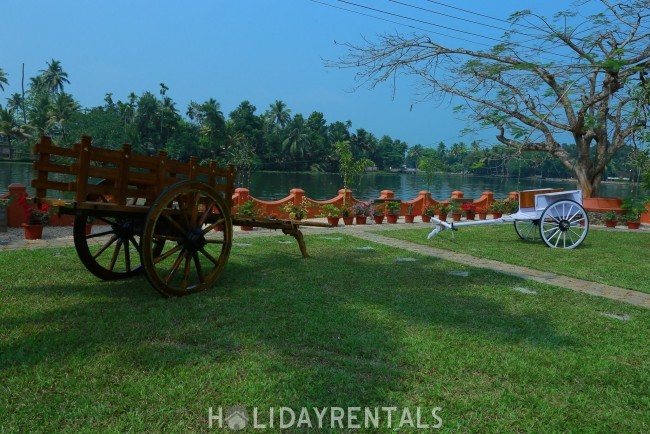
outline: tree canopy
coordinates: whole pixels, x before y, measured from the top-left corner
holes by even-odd
[[[650,69],[650,0],[637,0],[614,4],[607,0],[577,2],[571,10],[561,11],[549,19],[527,10],[516,13],[509,18],[510,28],[501,38],[500,43],[487,50],[448,47],[435,41],[427,34],[385,34],[359,44],[345,43],[348,52],[338,60],[327,62],[330,67],[357,69],[358,85],[373,87],[384,82],[395,83],[400,75],[415,76],[419,81],[423,99],[449,97],[459,103],[454,107],[474,125],[489,126],[495,129],[497,140],[514,152],[541,151],[553,156],[576,177],[585,197],[596,195],[606,167],[616,153],[626,146],[638,146],[647,138],[648,76]],[[572,155],[562,143],[566,140],[573,140],[576,152]],[[580,13],[593,8],[595,3],[601,11],[585,16]]]

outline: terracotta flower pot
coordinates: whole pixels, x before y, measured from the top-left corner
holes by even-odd
[[[28,240],[35,240],[40,239],[42,238],[43,226],[41,225],[32,225],[24,223],[22,225],[24,229],[25,239]]]
[[[414,215],[406,215],[404,216],[405,220],[405,223],[414,223]]]
[[[480,220],[486,220],[487,218],[487,213],[478,213],[479,219]]]
[[[367,216],[357,216],[355,217],[356,221],[356,224],[361,225],[365,225],[367,222]]]
[[[240,226],[241,230],[244,231],[252,231],[253,229],[253,227],[247,226]]]
[[[462,214],[461,212],[454,212],[456,213],[452,213],[452,217],[453,221],[457,222],[461,220]]]
[[[493,219],[498,219],[502,217],[502,213],[493,213],[492,216],[493,214]]]
[[[609,220],[605,221],[606,228],[615,228],[618,222],[617,220]]]
[[[431,221],[431,217],[432,216],[424,214],[426,215],[422,215],[422,222],[427,223],[429,223]]]
[[[340,219],[339,217],[327,217],[327,220],[328,224],[335,227],[339,225],[338,224]]]
[[[439,220],[444,221],[446,221],[448,214],[449,213],[440,213],[439,216]]]
[[[475,215],[477,215],[473,212],[466,212],[466,219],[469,220],[473,220],[475,219]]]
[[[87,223],[85,226],[85,235],[90,235],[92,231],[92,223]]]
[[[343,217],[343,221],[346,226],[352,225],[354,220],[354,217]]]
[[[382,215],[380,216],[375,216],[373,217],[376,224],[382,224],[384,219],[384,216]]]
[[[387,218],[387,223],[392,224],[396,224],[399,217],[399,215],[393,214],[389,214],[385,217]]]
[[[632,222],[634,221],[628,221],[627,224],[628,229],[635,229],[635,230],[640,228],[640,221]]]

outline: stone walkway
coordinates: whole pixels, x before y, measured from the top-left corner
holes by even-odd
[[[428,229],[432,227],[428,224],[416,223],[411,225],[400,224],[392,225],[362,225],[342,226],[333,229],[325,228],[304,228],[305,235],[339,233],[352,236],[372,242],[398,248],[423,255],[442,259],[474,267],[486,269],[547,284],[556,286],[591,295],[603,297],[650,309],[650,294],[613,286],[564,276],[553,273],[476,257],[469,255],[383,236],[380,232],[407,229]],[[44,232],[44,240],[26,241],[22,236],[22,228],[15,229],[10,228],[8,233],[0,233],[0,251],[7,250],[41,248],[66,247],[74,245],[71,227],[47,227]],[[241,231],[236,227],[234,237],[236,242],[247,238],[272,235],[282,233],[276,231],[259,229],[249,232]],[[423,239],[427,234],[423,230]]]

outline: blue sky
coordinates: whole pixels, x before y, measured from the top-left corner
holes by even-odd
[[[12,0],[2,6],[2,31],[5,36],[0,58],[0,65],[9,76],[10,85],[0,97],[2,101],[12,93],[20,91],[21,63],[25,63],[27,79],[35,75],[53,58],[60,61],[71,82],[66,88],[84,107],[102,106],[105,93],[112,92],[114,100],[125,100],[130,91],[139,94],[148,90],[158,94],[159,83],[165,83],[183,115],[191,99],[200,102],[215,97],[226,115],[245,99],[251,101],[261,114],[275,99],[282,99],[293,112],[307,116],[313,111],[322,111],[329,122],[350,120],[354,129],[363,127],[378,136],[385,134],[413,145],[435,146],[441,139],[448,144],[461,140],[468,143],[477,138],[492,138],[496,132],[491,131],[479,136],[458,137],[465,123],[454,116],[450,104],[428,103],[414,105],[414,90],[408,80],[400,80],[395,97],[388,85],[373,90],[363,89],[352,92],[354,71],[324,68],[323,58],[333,59],[345,53],[334,41],[358,43],[379,33],[411,30],[406,27],[333,8],[308,0],[130,0],[90,1]],[[439,25],[473,31],[497,38],[501,31],[398,5],[387,0],[356,0],[360,4],[401,13]],[[445,3],[487,15],[504,18],[516,10],[537,7],[538,2],[465,0],[462,4],[449,0]],[[423,0],[403,0],[409,4],[475,20],[482,18]],[[453,38],[438,37],[440,42],[454,46],[470,44]],[[567,7],[567,1],[544,2],[551,11]],[[480,38],[438,29],[442,32],[477,41],[491,42]],[[356,7],[332,0],[318,1],[350,9]],[[434,30],[433,26],[417,24],[421,27]]]

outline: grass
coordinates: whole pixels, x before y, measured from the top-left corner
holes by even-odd
[[[458,228],[453,241],[451,231],[444,231],[427,241],[427,236],[431,228],[380,232],[385,236],[480,257],[587,280],[632,289],[650,294],[650,233],[591,229],[583,243],[575,249],[569,250],[547,248],[543,241],[529,242],[521,240],[516,233],[511,223],[491,226]]]
[[[246,239],[250,246],[236,246],[216,288],[182,299],[162,299],[143,278],[109,282],[100,282],[82,268],[72,248],[0,252],[1,304],[0,309],[0,432],[156,431],[175,432],[208,431],[208,408],[241,404],[248,408],[334,406],[441,407],[442,431],[621,431],[650,431],[647,409],[650,405],[650,311],[632,306],[406,252],[343,236],[331,238],[313,235],[306,238],[313,259],[301,260],[295,243],[283,244],[286,236]],[[602,316],[603,312],[630,315],[628,322]],[[529,296],[512,290],[523,286],[538,293]],[[449,271],[468,271],[468,277],[453,275]],[[416,258],[415,262],[395,262],[400,257]]]

